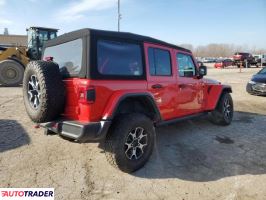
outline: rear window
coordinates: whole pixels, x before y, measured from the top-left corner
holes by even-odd
[[[47,47],[44,51],[43,58],[48,57],[53,57],[53,61],[57,63],[59,66],[61,74],[65,77],[74,76],[80,75],[79,74],[81,70],[82,60],[82,39],[78,39],[72,41],[60,44],[55,46]]]
[[[115,41],[105,40],[97,40],[97,68],[99,73],[103,75],[116,76],[134,76],[138,77],[143,75],[143,68],[141,48],[140,45],[131,43]]]

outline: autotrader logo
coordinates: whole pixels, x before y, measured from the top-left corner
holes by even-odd
[[[0,188],[0,200],[38,200],[54,200],[54,188]]]

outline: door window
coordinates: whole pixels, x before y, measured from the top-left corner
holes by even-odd
[[[192,77],[196,75],[196,68],[192,58],[190,55],[187,55],[182,53],[178,53],[177,55],[178,71],[180,77]]]
[[[149,48],[148,51],[149,63],[150,75],[155,76],[169,76],[172,74],[171,69],[171,64],[170,55],[169,51],[161,49],[155,48]]]

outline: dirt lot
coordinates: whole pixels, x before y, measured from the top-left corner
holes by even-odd
[[[192,120],[163,127],[157,129],[156,147],[150,160],[144,168],[131,175],[116,170],[107,163],[101,145],[95,143],[79,144],[67,141],[57,136],[45,136],[42,129],[35,129],[26,114],[23,104],[21,88],[0,88],[0,187],[55,187],[56,199],[172,199],[249,199],[266,199],[266,133],[265,129],[266,119],[266,97],[251,96],[245,92],[245,85],[248,80],[258,69],[244,69],[242,73],[238,73],[239,69],[214,69],[210,68],[208,77],[217,79],[232,86],[234,103],[236,112],[232,125],[225,127],[216,126],[210,123],[204,118]]]

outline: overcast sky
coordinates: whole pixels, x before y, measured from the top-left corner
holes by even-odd
[[[266,0],[121,0],[121,11],[122,15],[121,26],[121,31],[132,32],[150,36],[176,44],[187,43],[195,45],[205,45],[211,43],[225,43],[255,46],[262,48],[266,48]],[[117,30],[117,0],[0,0],[0,34],[6,26],[11,34],[26,34],[25,27],[34,26],[40,26],[58,28],[60,29],[59,34],[86,27],[109,30]]]

